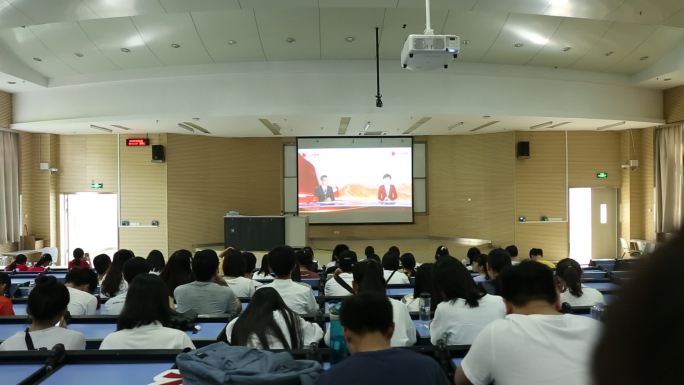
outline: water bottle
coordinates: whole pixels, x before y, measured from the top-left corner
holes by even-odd
[[[597,302],[592,306],[590,310],[590,317],[594,319],[602,322],[604,314],[605,310],[605,304],[601,302]]]
[[[341,303],[337,303],[330,307],[330,363],[333,365],[343,360],[348,354],[347,346],[339,316],[340,315]]]
[[[422,321],[429,322],[431,319],[431,297],[429,293],[421,293],[419,301],[419,320]]]

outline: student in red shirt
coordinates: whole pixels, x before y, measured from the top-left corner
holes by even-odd
[[[52,264],[53,260],[51,255],[46,253],[47,254],[43,254],[36,264],[28,269],[28,271],[35,272],[43,272],[49,269],[50,265]]]
[[[69,271],[75,267],[90,269],[91,267],[89,257],[85,256],[84,251],[80,248],[76,248],[73,252],[73,259],[69,262],[68,267]]]
[[[5,270],[8,271],[18,271],[23,272],[28,271],[28,266],[26,265],[27,261],[27,257],[22,254],[18,254],[13,262],[6,266]]]
[[[8,273],[0,272],[0,316],[11,316],[15,315],[12,302],[7,296],[9,292],[11,285],[11,279]]]

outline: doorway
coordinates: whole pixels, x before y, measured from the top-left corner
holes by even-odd
[[[569,231],[570,257],[576,260],[581,264],[588,264],[591,259],[611,259],[616,258],[618,251],[618,190],[613,188],[569,188]]]
[[[81,248],[93,258],[98,254],[105,253],[111,256],[118,249],[118,209],[117,194],[111,193],[97,193],[86,192],[82,193],[60,194],[60,229],[61,233],[60,266],[66,266],[72,255],[74,249]]]

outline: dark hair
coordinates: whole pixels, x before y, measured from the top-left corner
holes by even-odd
[[[252,337],[256,336],[263,349],[269,349],[268,338],[270,336],[276,338],[287,349],[296,349],[301,348],[303,343],[300,333],[299,316],[287,307],[287,306],[278,292],[274,289],[270,287],[266,287],[257,290],[251,299],[248,307],[240,316],[234,325],[231,335],[231,345],[245,346]],[[291,343],[288,343],[283,331],[276,322],[273,316],[274,311],[279,311],[285,322]]]
[[[314,258],[314,251],[311,247],[307,246],[305,246],[302,248],[302,252],[303,251],[312,258],[312,261]]]
[[[83,268],[75,267],[66,274],[65,282],[75,284],[73,285],[79,286],[87,284],[89,292],[92,293],[98,285],[98,281],[97,274],[92,270],[88,268]]]
[[[348,297],[343,300],[340,312],[340,321],[343,327],[355,333],[363,334],[377,332],[385,333],[394,325],[393,320],[393,308],[388,298],[384,295],[372,292],[362,292],[362,293]]]
[[[470,265],[472,265],[481,254],[481,251],[476,247],[472,247],[468,249],[467,253],[467,257]]]
[[[194,281],[194,275],[191,268],[192,255],[190,251],[183,249],[174,252],[169,259],[163,271],[161,272],[160,277],[164,282],[168,290],[168,296],[173,298],[173,292],[177,286],[189,283]]]
[[[405,253],[400,257],[401,265],[404,269],[414,270],[416,266],[416,261],[414,255],[411,253]]]
[[[532,248],[531,250],[530,248],[529,255],[530,257],[535,256],[539,256],[543,257],[543,250],[539,248]]]
[[[322,180],[324,178],[326,178],[327,180],[328,176],[324,174],[322,175],[321,175],[319,179]]]
[[[436,289],[444,294],[444,299],[453,303],[458,299],[462,299],[472,308],[479,306],[479,300],[483,295],[479,290],[465,266],[458,261],[452,258],[442,258],[436,263],[434,271]]]
[[[135,257],[132,251],[125,249],[119,249],[114,255],[113,260],[106,273],[106,275],[101,285],[101,292],[110,297],[115,296],[119,291],[120,286],[123,279],[123,265],[129,260]]]
[[[48,253],[44,253],[36,263],[35,266],[40,266],[49,265],[53,260],[52,256]]]
[[[155,249],[150,251],[146,259],[152,271],[159,273],[164,269],[166,263],[163,255],[161,251]]]
[[[25,265],[27,263],[27,259],[26,255],[22,254],[18,254],[14,259],[6,268],[7,271],[12,271],[16,269],[17,264],[21,264]]]
[[[485,254],[480,254],[476,259],[476,261],[475,261],[478,265],[478,267],[486,269],[485,270],[485,274],[487,270],[487,257],[489,257]]]
[[[382,179],[389,178],[391,179],[391,175],[387,173],[385,174],[384,174]]]
[[[337,257],[344,251],[350,250],[349,249],[349,247],[345,244],[337,244],[333,249],[331,259],[332,257],[332,261],[337,261]]]
[[[219,262],[217,253],[214,250],[207,249],[196,252],[192,260],[192,268],[196,280],[202,282],[210,281],[218,269]]]
[[[581,280],[583,271],[579,263],[571,258],[565,258],[558,262],[556,266],[556,276],[564,281],[565,285],[573,296],[580,297],[583,295]]]
[[[267,253],[262,256],[261,264],[260,267],[259,272],[261,275],[268,276],[272,273],[271,270],[269,262],[269,253]]]
[[[11,288],[11,276],[8,274],[4,272],[0,272],[0,284],[5,284],[5,287],[4,292],[0,293],[0,295],[7,296],[8,296],[10,288]]]
[[[373,246],[366,246],[364,252],[364,256],[365,254],[366,258],[370,258],[375,254],[375,250]]]
[[[125,302],[117,323],[117,330],[130,329],[156,322],[160,322],[164,326],[168,326],[170,322],[170,314],[169,303],[167,294],[168,290],[164,282],[159,276],[152,274],[140,274],[133,279],[128,289]]]
[[[313,255],[306,252],[302,249],[295,252],[296,258],[300,266],[305,268],[308,270],[312,270],[313,268]]]
[[[73,250],[72,254],[75,261],[79,261],[80,259],[84,257],[84,250],[80,248],[77,248]]]
[[[390,246],[387,251],[386,254],[390,254],[396,256],[397,260],[399,258],[401,254],[400,250],[397,246],[393,245],[394,246]]]
[[[372,254],[372,255],[367,257],[367,259],[377,261],[375,262],[381,263],[381,259],[380,258],[377,254]]]
[[[368,259],[359,262],[354,265],[352,270],[353,274],[353,279],[357,286],[357,293],[370,292],[375,292],[381,294],[386,295],[386,284],[384,278],[382,266],[378,262]]]
[[[518,256],[518,250],[517,246],[513,245],[510,245],[505,248],[505,251],[507,251],[511,258],[514,258]]]
[[[490,251],[487,257],[487,267],[488,271],[494,271],[501,274],[504,270],[512,265],[511,258],[510,254],[506,251],[500,248]]]
[[[27,303],[27,312],[31,319],[35,321],[52,321],[66,311],[70,298],[69,292],[65,285],[57,282],[55,277],[40,274],[35,280],[36,284],[34,288],[30,292]]]
[[[109,256],[106,254],[98,254],[93,260],[93,264],[94,268],[98,275],[104,275],[111,264],[111,260]]]
[[[288,246],[278,246],[271,250],[269,254],[269,264],[276,277],[289,277],[296,264],[294,250]]]
[[[400,267],[400,261],[399,256],[396,255],[388,251],[382,258],[382,266],[385,270],[389,270],[394,271],[399,269]]]
[[[519,264],[508,268],[504,270],[501,276],[502,288],[502,296],[509,302],[516,306],[524,306],[531,301],[536,300],[542,300],[554,305],[557,295],[552,269],[540,263],[532,261],[524,261]]]
[[[239,251],[235,249],[230,249],[224,254],[222,268],[224,276],[231,277],[240,277],[244,275],[246,270],[245,267],[245,258],[243,254]]]
[[[435,259],[437,260],[442,257],[446,257],[450,256],[450,253],[447,247],[443,245],[441,245],[437,247],[435,254]]]
[[[136,276],[143,274],[147,274],[152,270],[149,264],[143,257],[135,257],[125,262],[123,269],[123,276],[127,283],[131,283]]]
[[[245,273],[253,273],[256,267],[256,263],[257,261],[256,257],[253,253],[245,251],[246,252],[242,252],[243,257],[244,259],[245,269]]]
[[[338,265],[341,270],[346,273],[351,273],[353,270],[353,266],[358,262],[358,258],[356,253],[351,250],[347,250],[340,255],[338,259]]]
[[[435,293],[434,280],[434,269],[435,265],[432,263],[424,263],[419,266],[416,270],[415,278],[414,293],[413,295],[415,299],[419,298],[423,293],[429,293],[433,299],[436,299]],[[434,304],[430,303],[432,307],[436,307],[436,303]]]

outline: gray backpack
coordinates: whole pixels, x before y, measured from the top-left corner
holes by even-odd
[[[321,365],[317,361],[303,360],[295,360],[289,352],[278,353],[241,346],[231,346],[223,342],[219,342],[196,350],[179,354],[176,359],[177,365],[183,377],[183,385],[224,385],[228,384],[313,385],[322,371]]]

